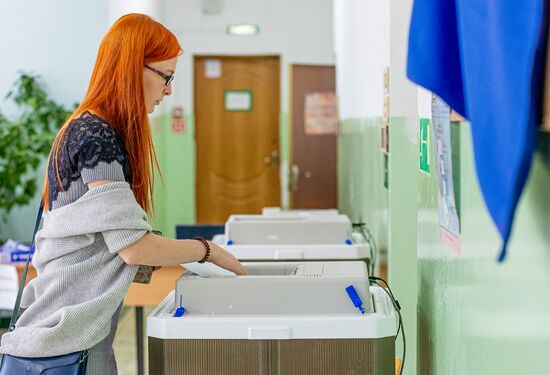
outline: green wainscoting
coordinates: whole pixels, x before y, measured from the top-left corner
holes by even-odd
[[[156,173],[154,194],[155,212],[152,222],[154,228],[162,231],[165,236],[175,238],[175,225],[180,224],[195,224],[195,150],[194,121],[193,114],[185,114],[185,131],[181,133],[176,133],[172,131],[170,115],[160,116],[151,120],[152,125],[154,142],[160,169],[162,175],[162,179]]]
[[[365,222],[375,238],[379,249],[389,266],[389,282],[401,305],[407,339],[407,359],[404,374],[411,375],[415,373],[416,313],[416,243],[417,175],[418,155],[417,146],[411,142],[406,131],[406,120],[402,118],[390,118],[390,149],[389,158],[382,153],[380,141],[382,118],[348,119],[341,121],[338,144],[338,206],[341,212],[348,215],[353,222]],[[388,175],[388,189],[384,183],[385,158],[387,159]],[[401,337],[396,346],[396,355],[401,357],[402,350]]]
[[[390,117],[389,132],[389,191],[388,232],[388,275],[391,288],[402,306],[402,315],[406,333],[407,347],[405,369],[404,374],[411,375],[415,374],[416,363],[417,317],[417,200],[420,152],[416,137],[417,118]],[[402,342],[401,337],[397,340],[396,351],[397,356],[402,356]],[[411,138],[410,128],[414,130]]]
[[[387,251],[388,191],[383,185],[384,175],[384,165],[383,154],[380,147],[380,129],[382,117],[364,119],[345,119],[341,121],[338,139],[338,154],[337,159],[338,167],[338,207],[341,212],[349,216],[353,223],[366,223],[376,240],[379,248],[383,252]]]
[[[497,375],[534,374],[548,373],[547,357],[550,352],[550,329],[548,324],[550,307],[550,202],[548,195],[550,184],[550,172],[536,156],[529,180],[520,203],[507,259],[501,265],[496,261],[501,242],[482,199],[475,173],[469,123],[452,123],[453,164],[461,223],[462,249],[458,255],[439,239],[437,191],[437,175],[420,173],[418,212],[418,374]]]

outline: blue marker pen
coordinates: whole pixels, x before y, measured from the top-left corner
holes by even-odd
[[[345,289],[354,306],[360,310],[362,314],[365,314],[365,310],[363,306],[363,303],[361,299],[353,285],[350,285]]]
[[[176,309],[174,314],[173,317],[182,317],[185,313],[186,310],[185,309],[182,305],[182,295],[180,295],[180,306],[177,308]]]

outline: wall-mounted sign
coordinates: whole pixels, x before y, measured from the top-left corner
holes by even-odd
[[[173,108],[172,112],[171,127],[173,133],[180,134],[185,132],[185,123],[183,115],[184,115],[183,107],[179,106]]]
[[[430,174],[431,173],[430,162],[429,148],[430,140],[430,120],[426,118],[420,118],[419,123],[419,136],[420,158],[420,171]]]
[[[209,59],[205,61],[205,77],[208,78],[220,78],[221,76],[221,61],[217,59]]]
[[[304,117],[305,135],[318,135],[337,134],[338,128],[338,109],[337,98],[334,92],[312,92],[305,95]]]
[[[383,116],[381,128],[381,139],[380,137],[381,145],[381,149],[383,153],[388,154],[389,152],[389,128],[390,106],[390,96],[389,67],[384,68],[384,76],[383,80],[384,84],[383,110]]]
[[[224,106],[225,110],[230,111],[252,111],[253,103],[253,96],[252,91],[248,90],[225,90],[224,93]]]
[[[439,189],[438,196],[439,200],[438,204],[439,212],[440,234],[441,239],[456,252],[460,254],[461,243],[460,232],[460,221],[457,210],[454,190],[454,186],[452,166],[452,159],[450,117],[450,107],[442,100],[433,94],[432,103],[432,138],[434,154],[435,170],[438,176],[438,185]]]

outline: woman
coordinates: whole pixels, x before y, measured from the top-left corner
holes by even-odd
[[[119,19],[109,30],[101,43],[88,90],[81,104],[59,131],[50,154],[43,198],[45,212],[43,228],[36,235],[37,251],[32,261],[39,275],[25,287],[21,306],[25,309],[14,330],[3,335],[0,352],[16,357],[32,358],[57,356],[89,349],[87,374],[107,375],[117,373],[112,344],[123,299],[140,265],[160,266],[199,261],[209,261],[240,275],[245,274],[243,267],[232,255],[213,243],[197,240],[173,240],[152,234],[146,213],[152,212],[153,170],[158,166],[153,146],[148,114],[172,91],[171,85],[181,48],[175,36],[160,24],[144,14],[129,14]]]

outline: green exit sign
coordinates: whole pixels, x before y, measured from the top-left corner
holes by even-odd
[[[430,120],[425,118],[421,118],[419,122],[419,136],[420,158],[420,170],[426,173],[430,174],[429,153],[430,131]]]

